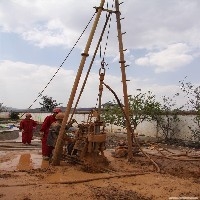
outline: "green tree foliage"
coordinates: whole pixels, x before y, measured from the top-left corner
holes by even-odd
[[[159,115],[156,116],[154,120],[157,122],[157,127],[163,131],[160,133],[164,135],[164,139],[167,141],[171,139],[180,131],[179,128],[178,123],[179,125],[180,120],[178,116],[178,115],[180,108],[178,109],[174,109],[172,108],[176,107],[175,95],[173,99],[169,98],[170,97],[163,96],[163,103],[162,103],[160,108],[161,108]]]
[[[7,111],[6,107],[2,105],[4,104],[2,103],[0,103],[0,112],[4,112]]]
[[[140,93],[134,96],[129,96],[129,117],[132,128],[134,130],[136,129],[138,125],[144,121],[156,121],[157,123],[157,127],[161,130],[161,134],[163,135],[165,140],[169,140],[179,132],[178,126],[178,122],[180,121],[178,117],[178,113],[179,109],[171,109],[176,106],[175,98],[171,99],[165,96],[163,98],[163,103],[158,102],[156,99],[155,95],[153,95],[150,91],[146,93]],[[113,102],[110,102],[104,105],[103,114],[102,112],[102,117],[105,121],[107,123],[113,124],[125,128],[125,117],[124,117],[118,104],[113,100]]]
[[[18,120],[19,118],[19,113],[18,113],[11,111],[10,114],[10,118],[13,120]]]
[[[39,108],[42,110],[40,111],[46,111],[50,112],[54,111],[52,110],[63,103],[57,103],[55,99],[54,101],[52,97],[44,96],[41,98],[43,100],[42,104],[40,101],[39,104],[43,107]]]
[[[198,139],[199,142],[200,140],[200,86],[196,86],[194,85],[190,82],[186,82],[185,78],[184,80],[180,81],[179,81],[181,85],[181,89],[186,96],[188,100],[186,105],[188,106],[188,109],[190,109],[196,113],[196,115],[193,120],[194,124],[193,126],[188,126],[189,130],[190,129],[192,136],[194,139]]]
[[[137,128],[138,124],[142,123],[144,121],[151,121],[155,119],[159,115],[161,111],[161,107],[160,103],[156,101],[155,96],[150,91],[147,93],[140,93],[137,95],[132,97],[132,96],[129,97],[129,101],[130,117],[131,124],[133,125],[134,130]]]
[[[120,125],[124,123],[120,121],[124,118],[123,117],[121,110],[119,106],[114,99],[113,102],[109,102],[103,105],[103,111],[101,116],[105,123],[111,124],[111,133],[112,131],[112,125],[115,125],[122,126]]]
[[[160,112],[160,105],[155,99],[155,95],[154,95],[150,92],[146,93],[140,93],[137,95],[133,96],[129,96],[129,110],[130,110],[129,114],[130,122],[134,131],[137,128],[138,124],[142,123],[145,120],[149,121],[156,118],[156,117]],[[104,105],[102,114],[102,118],[104,119],[106,123],[108,123],[120,126],[124,128],[125,128],[125,118],[122,112],[121,111],[120,107],[116,102],[114,99],[113,102],[110,102]]]

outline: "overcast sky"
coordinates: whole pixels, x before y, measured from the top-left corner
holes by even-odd
[[[59,68],[95,12],[94,6],[100,6],[100,0],[5,0],[0,0],[0,101],[4,106],[18,108],[28,108],[31,104],[33,108],[39,107],[40,98],[32,105],[33,102],[44,88]],[[151,91],[158,97],[165,95],[172,96],[179,91],[180,86],[179,81],[184,79],[187,75],[187,81],[191,82],[196,85],[200,85],[199,77],[200,71],[199,63],[200,61],[200,0],[124,0],[124,3],[120,5],[121,17],[122,32],[126,32],[123,36],[124,51],[126,63],[129,65],[126,69],[128,91],[128,94],[133,95],[137,94],[137,89],[141,89],[142,92]],[[88,80],[80,101],[78,107],[92,107],[97,105],[100,63],[104,56],[106,64],[105,82],[116,92],[120,99],[123,98],[120,68],[119,61],[119,55],[115,14],[111,14],[110,27],[106,29],[104,37],[101,44],[101,48],[98,52]],[[51,97],[66,107],[81,59],[81,54],[84,50],[94,20],[92,20],[83,36],[51,82],[42,94]],[[87,71],[105,21],[106,12],[103,12],[96,31],[82,76],[83,78]],[[103,91],[102,103],[109,101],[114,99],[113,95],[105,88]],[[108,9],[115,9],[112,5],[114,0],[108,0]],[[79,88],[82,86],[82,77]],[[107,2],[104,7],[107,8]]]

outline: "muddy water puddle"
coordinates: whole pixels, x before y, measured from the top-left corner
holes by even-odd
[[[28,150],[20,151],[22,150],[18,151],[0,151],[0,170],[9,171],[22,170],[26,170],[37,169],[39,168],[44,169],[49,167],[49,162],[42,159],[41,150]],[[106,157],[111,161],[113,161],[114,158],[111,155],[111,150],[108,150],[104,152]]]
[[[49,162],[47,161],[43,161],[42,156],[38,151],[32,152],[28,151],[24,152],[18,152],[16,155],[16,152],[7,152],[1,151],[0,154],[0,170],[10,171],[19,170],[27,170],[41,168],[48,168],[49,164]]]

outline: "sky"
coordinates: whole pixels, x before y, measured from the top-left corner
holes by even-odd
[[[82,57],[81,55],[84,51],[95,17],[95,7],[100,6],[100,0],[4,0],[0,0],[0,101],[4,106],[22,109],[40,107],[41,97],[46,96],[51,97],[63,106],[67,105]],[[121,28],[123,40],[124,54],[126,63],[127,89],[129,95],[136,95],[140,89],[143,93],[150,91],[160,100],[164,96],[173,97],[175,93],[180,92],[180,85],[179,81],[184,80],[199,87],[200,61],[200,0],[125,0],[120,4],[121,18]],[[98,105],[99,82],[99,71],[101,67],[101,61],[104,60],[106,69],[104,82],[114,90],[120,99],[123,99],[122,81],[119,57],[116,17],[113,13],[106,29],[87,81],[79,102],[78,107],[94,107]],[[91,61],[105,22],[107,12],[103,11],[94,35],[76,94],[73,105],[76,103],[79,92]],[[102,104],[113,100],[114,96],[104,86],[102,96]],[[104,8],[115,10],[114,0],[109,0],[104,3]],[[177,104],[182,104],[185,99],[179,98]],[[68,55],[73,47],[73,52]]]

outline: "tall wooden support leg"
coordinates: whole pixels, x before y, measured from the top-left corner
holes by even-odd
[[[116,14],[117,27],[118,35],[119,49],[120,55],[120,59],[119,63],[121,64],[121,70],[122,76],[123,90],[124,98],[125,112],[128,118],[129,118],[129,105],[128,100],[127,87],[126,78],[125,65],[124,54],[122,38],[121,25],[120,19],[119,2],[118,0],[115,0]],[[127,130],[128,150],[128,159],[131,160],[133,159],[132,148],[131,132],[128,127]]]
[[[73,103],[76,92],[80,79],[83,69],[86,59],[87,58],[91,43],[92,43],[93,37],[98,23],[102,12],[105,1],[106,0],[101,0],[100,7],[99,5],[95,20],[88,39],[84,52],[82,55],[82,57],[78,71],[76,76],[72,90],[70,95],[66,109],[65,114],[61,127],[56,144],[52,161],[52,165],[60,165],[60,158],[62,151],[62,142],[64,134],[65,129]]]

